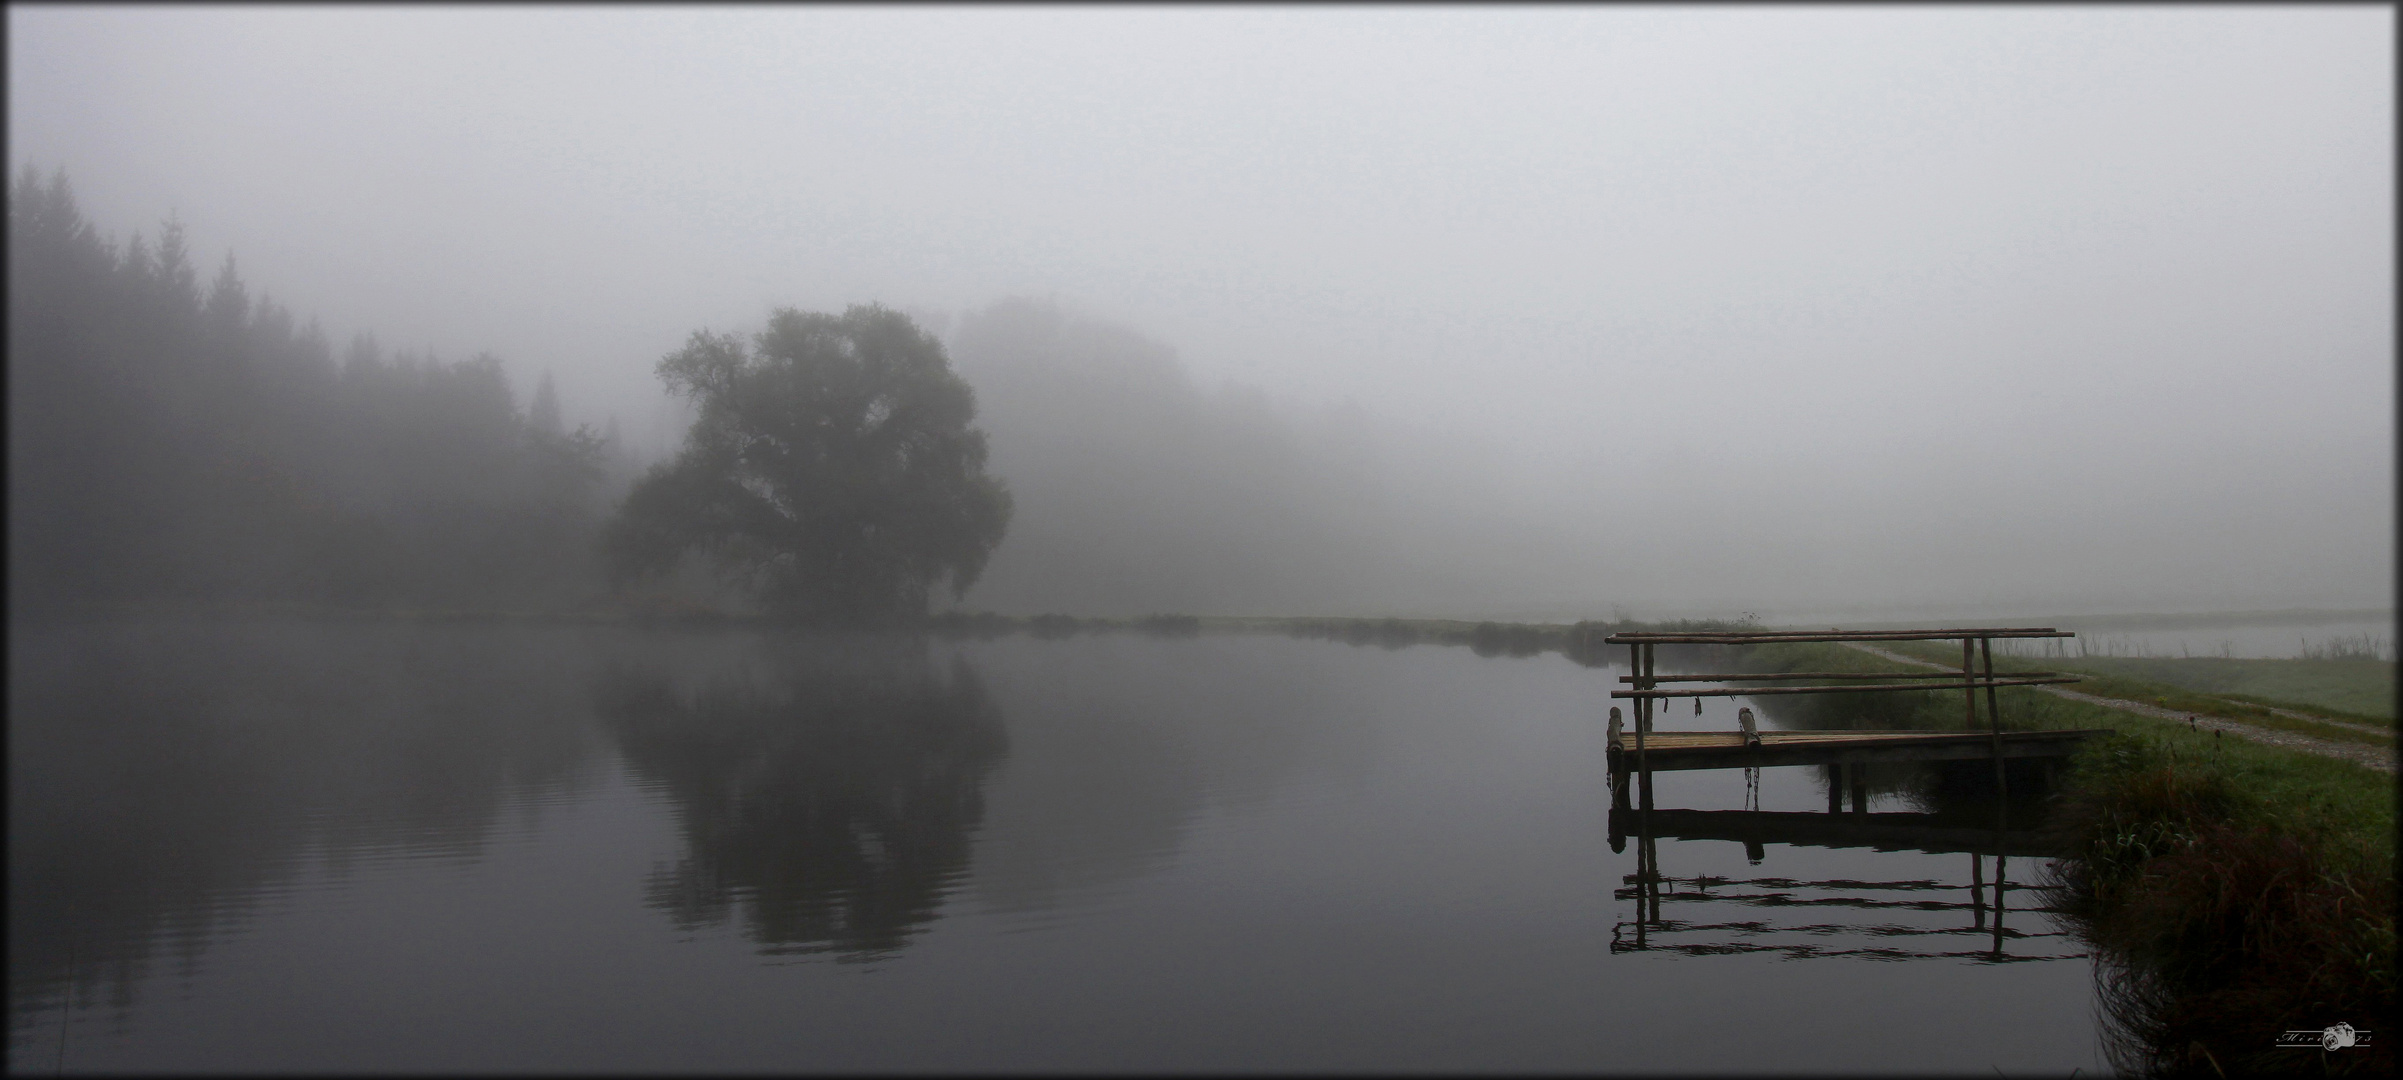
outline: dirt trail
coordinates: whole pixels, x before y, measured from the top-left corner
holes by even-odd
[[[2393,735],[2396,730],[2391,727],[2383,728],[2369,724],[2337,719],[2304,712],[2268,706],[2262,706],[2274,714],[2287,718],[2329,725],[2358,731],[2369,734]]]
[[[2193,728],[2227,732],[2258,742],[2351,761],[2382,772],[2397,772],[2395,750],[2362,744],[2323,739],[2304,734],[2248,724],[2226,718],[2186,713],[2128,700],[2103,697],[2057,686],[2036,686],[2030,688],[2070,699],[2173,722],[2186,720]],[[1940,670],[1958,670],[1947,666],[1913,658],[1872,645],[1858,642],[1845,642],[1855,648],[1895,663]],[[2286,710],[2272,709],[2277,715],[2375,732],[2379,729]]]

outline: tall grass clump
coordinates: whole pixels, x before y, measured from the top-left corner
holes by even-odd
[[[2051,817],[2072,856],[2055,864],[2053,890],[2097,955],[2097,970],[2115,1067],[2152,1076],[2321,1071],[2391,1074],[2395,1067],[2391,1029],[2396,987],[2395,886],[2391,836],[2341,806],[2296,805],[2228,759],[2153,733],[2127,733],[2082,756]],[[2334,1052],[2280,1048],[2274,1041],[2283,1030],[2319,1030],[2340,1021],[2379,1033],[2370,1046]]]
[[[2339,635],[2316,644],[2302,638],[2299,654],[2300,658],[2308,660],[2360,660],[2393,662],[2396,656],[2391,639],[2367,634],[2357,635]]]

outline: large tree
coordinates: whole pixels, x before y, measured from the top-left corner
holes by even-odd
[[[657,369],[671,392],[694,399],[700,413],[677,456],[651,470],[629,493],[606,537],[609,558],[620,579],[670,570],[689,553],[699,553],[748,590],[772,613],[807,622],[859,625],[903,621],[924,614],[930,589],[945,578],[957,596],[973,583],[1007,527],[1012,503],[1004,483],[985,474],[986,439],[976,427],[974,391],[954,373],[941,344],[900,313],[872,305],[851,307],[839,316],[779,308],[749,349],[733,336],[698,332]]]

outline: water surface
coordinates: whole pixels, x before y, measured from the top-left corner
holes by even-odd
[[[1613,671],[1429,645],[1392,649],[1267,637],[1005,639],[955,643],[612,628],[375,623],[153,622],[19,628],[10,638],[10,1068],[32,1070],[537,1070],[1562,1069],[1639,1072],[2099,1071],[2092,974],[2085,958],[2015,891],[1998,952],[1988,908],[1994,862],[1963,853],[1654,837],[1661,909],[1637,948],[1640,839],[1612,846],[1601,715]],[[1655,798],[1664,809],[1826,811],[1819,769],[1786,770],[1662,775]],[[1928,809],[1906,790],[1880,790],[1873,814]],[[1733,727],[1731,701],[1673,726]],[[2013,857],[2006,877],[2031,881],[2042,860]]]

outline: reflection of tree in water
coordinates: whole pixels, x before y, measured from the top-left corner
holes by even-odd
[[[760,669],[720,675],[690,693],[665,671],[614,668],[600,681],[598,706],[636,775],[663,784],[674,799],[689,853],[652,882],[651,901],[686,927],[721,923],[743,901],[751,934],[771,952],[836,952],[845,960],[869,959],[896,951],[930,921],[966,869],[973,834],[983,814],[982,783],[1007,750],[1001,717],[965,659],[954,658],[944,678],[923,640],[871,638],[775,643]]]

